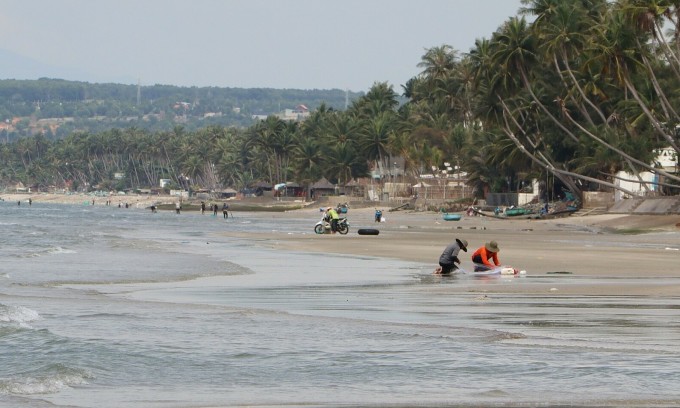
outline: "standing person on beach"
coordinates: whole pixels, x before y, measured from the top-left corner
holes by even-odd
[[[228,210],[229,206],[225,203],[223,203],[222,210],[223,214],[223,218],[226,219],[228,218]]]
[[[205,213],[206,205],[204,201],[201,201],[201,214],[203,215]]]
[[[181,208],[181,204],[178,200],[178,203],[177,201],[175,207],[176,211],[176,214],[180,214]]]
[[[448,245],[444,250],[439,259],[439,267],[435,270],[435,274],[449,275],[454,270],[458,268],[456,263],[460,264],[460,261],[458,257],[460,250],[467,251],[468,242],[464,239],[460,239],[456,238],[455,241]]]
[[[499,251],[498,245],[496,241],[490,241],[475,251],[472,256],[472,260],[475,265],[475,271],[482,271],[492,269],[497,266],[501,266],[497,255]]]

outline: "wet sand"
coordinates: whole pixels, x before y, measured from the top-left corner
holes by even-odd
[[[403,260],[422,264],[422,273],[428,273],[436,268],[439,255],[446,245],[456,238],[468,239],[470,250],[461,257],[463,269],[471,270],[471,253],[486,242],[496,240],[500,248],[499,257],[501,264],[528,271],[526,278],[505,279],[493,285],[461,285],[461,290],[511,293],[565,295],[678,295],[680,289],[680,215],[656,216],[637,216],[609,214],[578,217],[574,216],[549,220],[501,220],[485,217],[464,217],[459,221],[443,221],[439,214],[416,212],[385,212],[386,222],[373,223],[373,209],[349,209],[350,231],[348,235],[315,235],[312,230],[319,214],[318,208],[292,211],[279,215],[283,217],[310,218],[309,234],[294,234],[276,230],[266,234],[225,232],[226,235],[257,239],[261,245],[282,250],[337,253],[343,253],[353,256],[370,256]],[[357,235],[358,228],[377,228],[380,232],[378,236]]]
[[[496,240],[500,248],[499,258],[502,264],[527,271],[527,278],[519,285],[511,280],[481,287],[473,284],[459,286],[466,291],[494,291],[510,293],[565,295],[675,295],[680,292],[680,215],[634,215],[616,214],[573,216],[548,220],[534,220],[518,219],[502,220],[486,217],[464,217],[459,221],[444,221],[439,213],[427,212],[399,211],[383,211],[386,222],[374,223],[374,208],[349,209],[350,231],[348,235],[315,235],[312,228],[320,217],[318,205],[304,209],[272,214],[248,214],[253,217],[286,217],[309,220],[309,234],[292,234],[286,231],[273,231],[269,233],[239,233],[226,231],[225,235],[257,240],[260,245],[287,251],[323,252],[404,260],[419,264],[423,273],[430,273],[437,265],[438,257],[445,246],[456,238],[468,239],[470,249],[461,257],[463,269],[472,270],[470,257],[474,250],[490,240]],[[2,194],[4,201],[27,201],[30,196],[34,203],[45,202],[82,205],[90,203],[93,197],[81,194],[68,195],[50,194]],[[143,208],[164,197],[134,196],[114,196],[112,204],[129,201],[136,208]],[[359,236],[356,231],[361,228],[375,228],[381,232],[376,236]],[[106,198],[97,197],[96,205],[104,205]]]

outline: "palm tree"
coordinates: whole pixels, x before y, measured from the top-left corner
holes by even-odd
[[[397,118],[395,114],[390,111],[386,111],[362,121],[360,129],[358,130],[359,140],[359,150],[366,159],[374,161],[379,168],[384,168],[387,164],[386,159],[389,155],[389,144],[392,133],[397,130]]]
[[[444,79],[448,77],[455,67],[458,58],[457,51],[448,45],[444,45],[428,49],[417,66],[423,69],[421,75],[432,81],[440,79]]]

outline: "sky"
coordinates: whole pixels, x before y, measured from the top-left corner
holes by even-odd
[[[347,89],[355,92],[368,91],[375,82],[388,82],[400,93],[401,86],[422,70],[417,66],[427,49],[446,44],[463,53],[469,51],[477,38],[488,38],[507,18],[518,15],[520,0],[161,0],[0,0],[0,79],[33,79],[45,77],[91,82],[151,85],[160,84],[179,86],[296,89]]]

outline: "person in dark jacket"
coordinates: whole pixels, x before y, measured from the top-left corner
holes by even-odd
[[[448,245],[444,250],[439,259],[439,268],[435,269],[435,274],[447,275],[459,267],[455,264],[460,264],[460,261],[458,257],[460,250],[467,251],[468,242],[464,239],[460,239],[456,238],[455,241]]]

